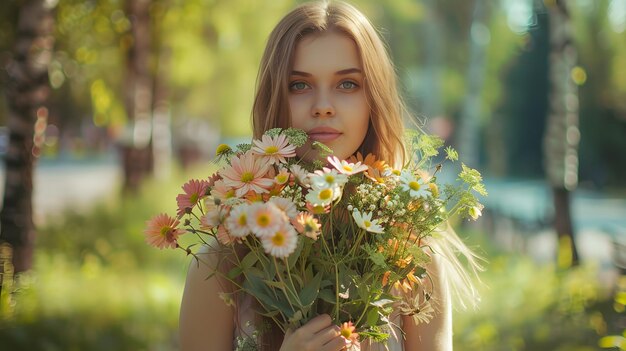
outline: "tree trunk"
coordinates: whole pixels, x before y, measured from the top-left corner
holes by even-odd
[[[48,66],[51,60],[54,41],[53,33],[54,19],[51,7],[43,0],[31,0],[24,2],[19,11],[18,26],[14,55],[7,67],[8,83],[7,91],[8,111],[9,143],[5,157],[6,174],[3,207],[0,213],[0,238],[12,247],[12,262],[15,273],[23,272],[31,268],[35,233],[32,198],[33,190],[33,169],[35,159],[39,152],[41,133],[46,127],[48,111],[44,105],[50,93],[48,74]],[[37,124],[37,136],[34,130]]]
[[[580,137],[580,132],[578,126],[578,95],[577,88],[571,77],[571,73],[576,64],[577,54],[572,39],[569,14],[565,0],[556,0],[548,5],[550,24],[550,45],[549,64],[550,80],[549,107],[546,132],[544,138],[545,167],[548,180],[553,190],[555,211],[554,226],[559,239],[560,247],[559,257],[568,256],[564,259],[573,265],[577,265],[579,261],[578,253],[576,248],[574,230],[570,213],[570,192],[576,188],[578,180],[578,144]]]
[[[150,31],[150,0],[126,0],[127,14],[131,22],[132,42],[127,54],[127,61],[125,105],[129,121],[129,126],[127,134],[122,142],[122,153],[124,172],[124,192],[129,193],[136,193],[143,179],[152,172],[153,159],[151,138],[152,130],[152,77],[150,67],[150,44],[151,40]]]
[[[469,41],[470,50],[469,55],[469,61],[467,75],[467,87],[459,124],[459,150],[463,157],[465,163],[472,167],[478,167],[479,157],[479,140],[481,100],[481,93],[483,89],[485,66],[486,68],[486,49],[490,39],[489,29],[485,23],[487,19],[488,10],[487,5],[485,0],[476,0],[475,3]]]

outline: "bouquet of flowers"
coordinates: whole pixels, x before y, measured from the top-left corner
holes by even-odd
[[[274,320],[283,331],[297,327],[319,314],[327,312],[342,329],[342,335],[357,345],[358,337],[384,341],[388,336],[391,313],[395,310],[420,322],[428,321],[434,311],[430,304],[429,264],[433,253],[430,244],[444,234],[439,229],[454,213],[477,219],[482,208],[474,193],[486,195],[480,173],[463,165],[459,176],[460,184],[439,185],[436,178],[442,166],[433,162],[443,145],[442,139],[417,132],[408,132],[406,138],[414,154],[403,168],[397,169],[372,155],[360,155],[344,161],[330,156],[323,161],[308,163],[296,157],[296,148],[306,144],[308,134],[296,129],[273,129],[251,144],[238,145],[236,149],[220,144],[216,153],[220,169],[207,179],[193,179],[182,186],[184,192],[176,198],[178,208],[176,216],[161,213],[148,221],[145,232],[148,242],[157,247],[179,248],[192,255],[191,247],[180,247],[178,237],[189,232],[206,245],[213,236],[222,250],[230,251],[235,263],[229,272],[216,272],[232,282],[238,292],[254,296],[260,307],[259,314]],[[456,151],[449,147],[445,149],[445,161],[458,160]],[[313,146],[325,152],[331,152],[322,144],[313,142]],[[233,297],[226,293],[221,298],[232,302]]]

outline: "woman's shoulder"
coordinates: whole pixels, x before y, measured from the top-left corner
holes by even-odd
[[[233,332],[234,326],[232,305],[225,303],[225,297],[228,297],[234,289],[227,279],[223,278],[227,272],[228,252],[222,249],[219,244],[207,241],[207,244],[198,249],[193,255],[188,271],[181,305],[179,323],[181,344],[185,350],[198,350],[206,348],[206,339],[211,340],[216,345],[216,349],[227,349],[232,348]]]

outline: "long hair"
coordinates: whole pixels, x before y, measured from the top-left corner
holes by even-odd
[[[254,138],[259,138],[266,130],[279,127],[286,128],[292,125],[288,102],[288,81],[294,62],[294,54],[298,43],[303,37],[333,31],[345,35],[355,42],[362,63],[364,76],[364,87],[369,107],[371,111],[368,132],[359,150],[364,154],[373,153],[379,158],[398,166],[403,164],[405,157],[403,138],[404,132],[404,118],[406,110],[398,92],[396,74],[384,44],[377,32],[365,16],[354,7],[346,3],[321,1],[302,4],[290,12],[281,20],[270,34],[260,65],[252,114]]]

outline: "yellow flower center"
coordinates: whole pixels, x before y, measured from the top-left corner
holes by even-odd
[[[372,223],[370,221],[366,220],[364,221],[364,225],[367,229],[368,228],[370,227]]]
[[[416,181],[412,181],[408,183],[408,185],[412,190],[417,191],[420,189],[420,186],[418,182]]]
[[[287,182],[289,175],[285,173],[280,173],[282,174],[278,174],[275,179],[277,183],[281,184],[285,184],[283,183]]]
[[[342,167],[345,171],[350,172],[354,171],[353,170],[353,166],[352,168],[350,165],[343,165],[343,167]]]
[[[274,236],[272,238],[272,243],[276,246],[283,246],[285,243],[285,235],[281,232],[276,232]]]
[[[244,226],[245,226],[247,222],[247,218],[245,213],[243,214],[241,214],[238,220],[239,225]]]
[[[329,200],[332,196],[332,190],[330,189],[325,189],[321,191],[320,190],[319,198],[322,200]]]
[[[233,189],[229,190],[225,193],[225,198],[233,198],[235,195],[235,190]]]
[[[220,155],[228,152],[232,150],[231,149],[228,145],[225,144],[221,144],[217,147],[215,155],[218,156]]]
[[[264,150],[266,154],[274,154],[278,152],[280,150],[277,147],[272,145],[265,148],[265,150]]]
[[[254,178],[254,174],[251,172],[243,172],[241,176],[241,181],[245,183],[247,183],[251,182]]]
[[[329,174],[325,178],[326,182],[330,184],[333,184],[335,180],[335,177],[334,176]]]
[[[190,196],[190,202],[191,204],[195,204],[198,200],[199,196],[197,193],[195,193]]]
[[[268,215],[267,214],[263,214],[257,217],[257,224],[262,227],[265,227],[269,225],[270,221],[270,219]]]
[[[342,336],[347,339],[349,339],[351,336],[352,332],[347,328],[342,328],[341,331],[341,336]]]
[[[164,226],[162,227],[160,232],[162,236],[167,237],[170,231],[171,231],[171,227],[167,226]]]

